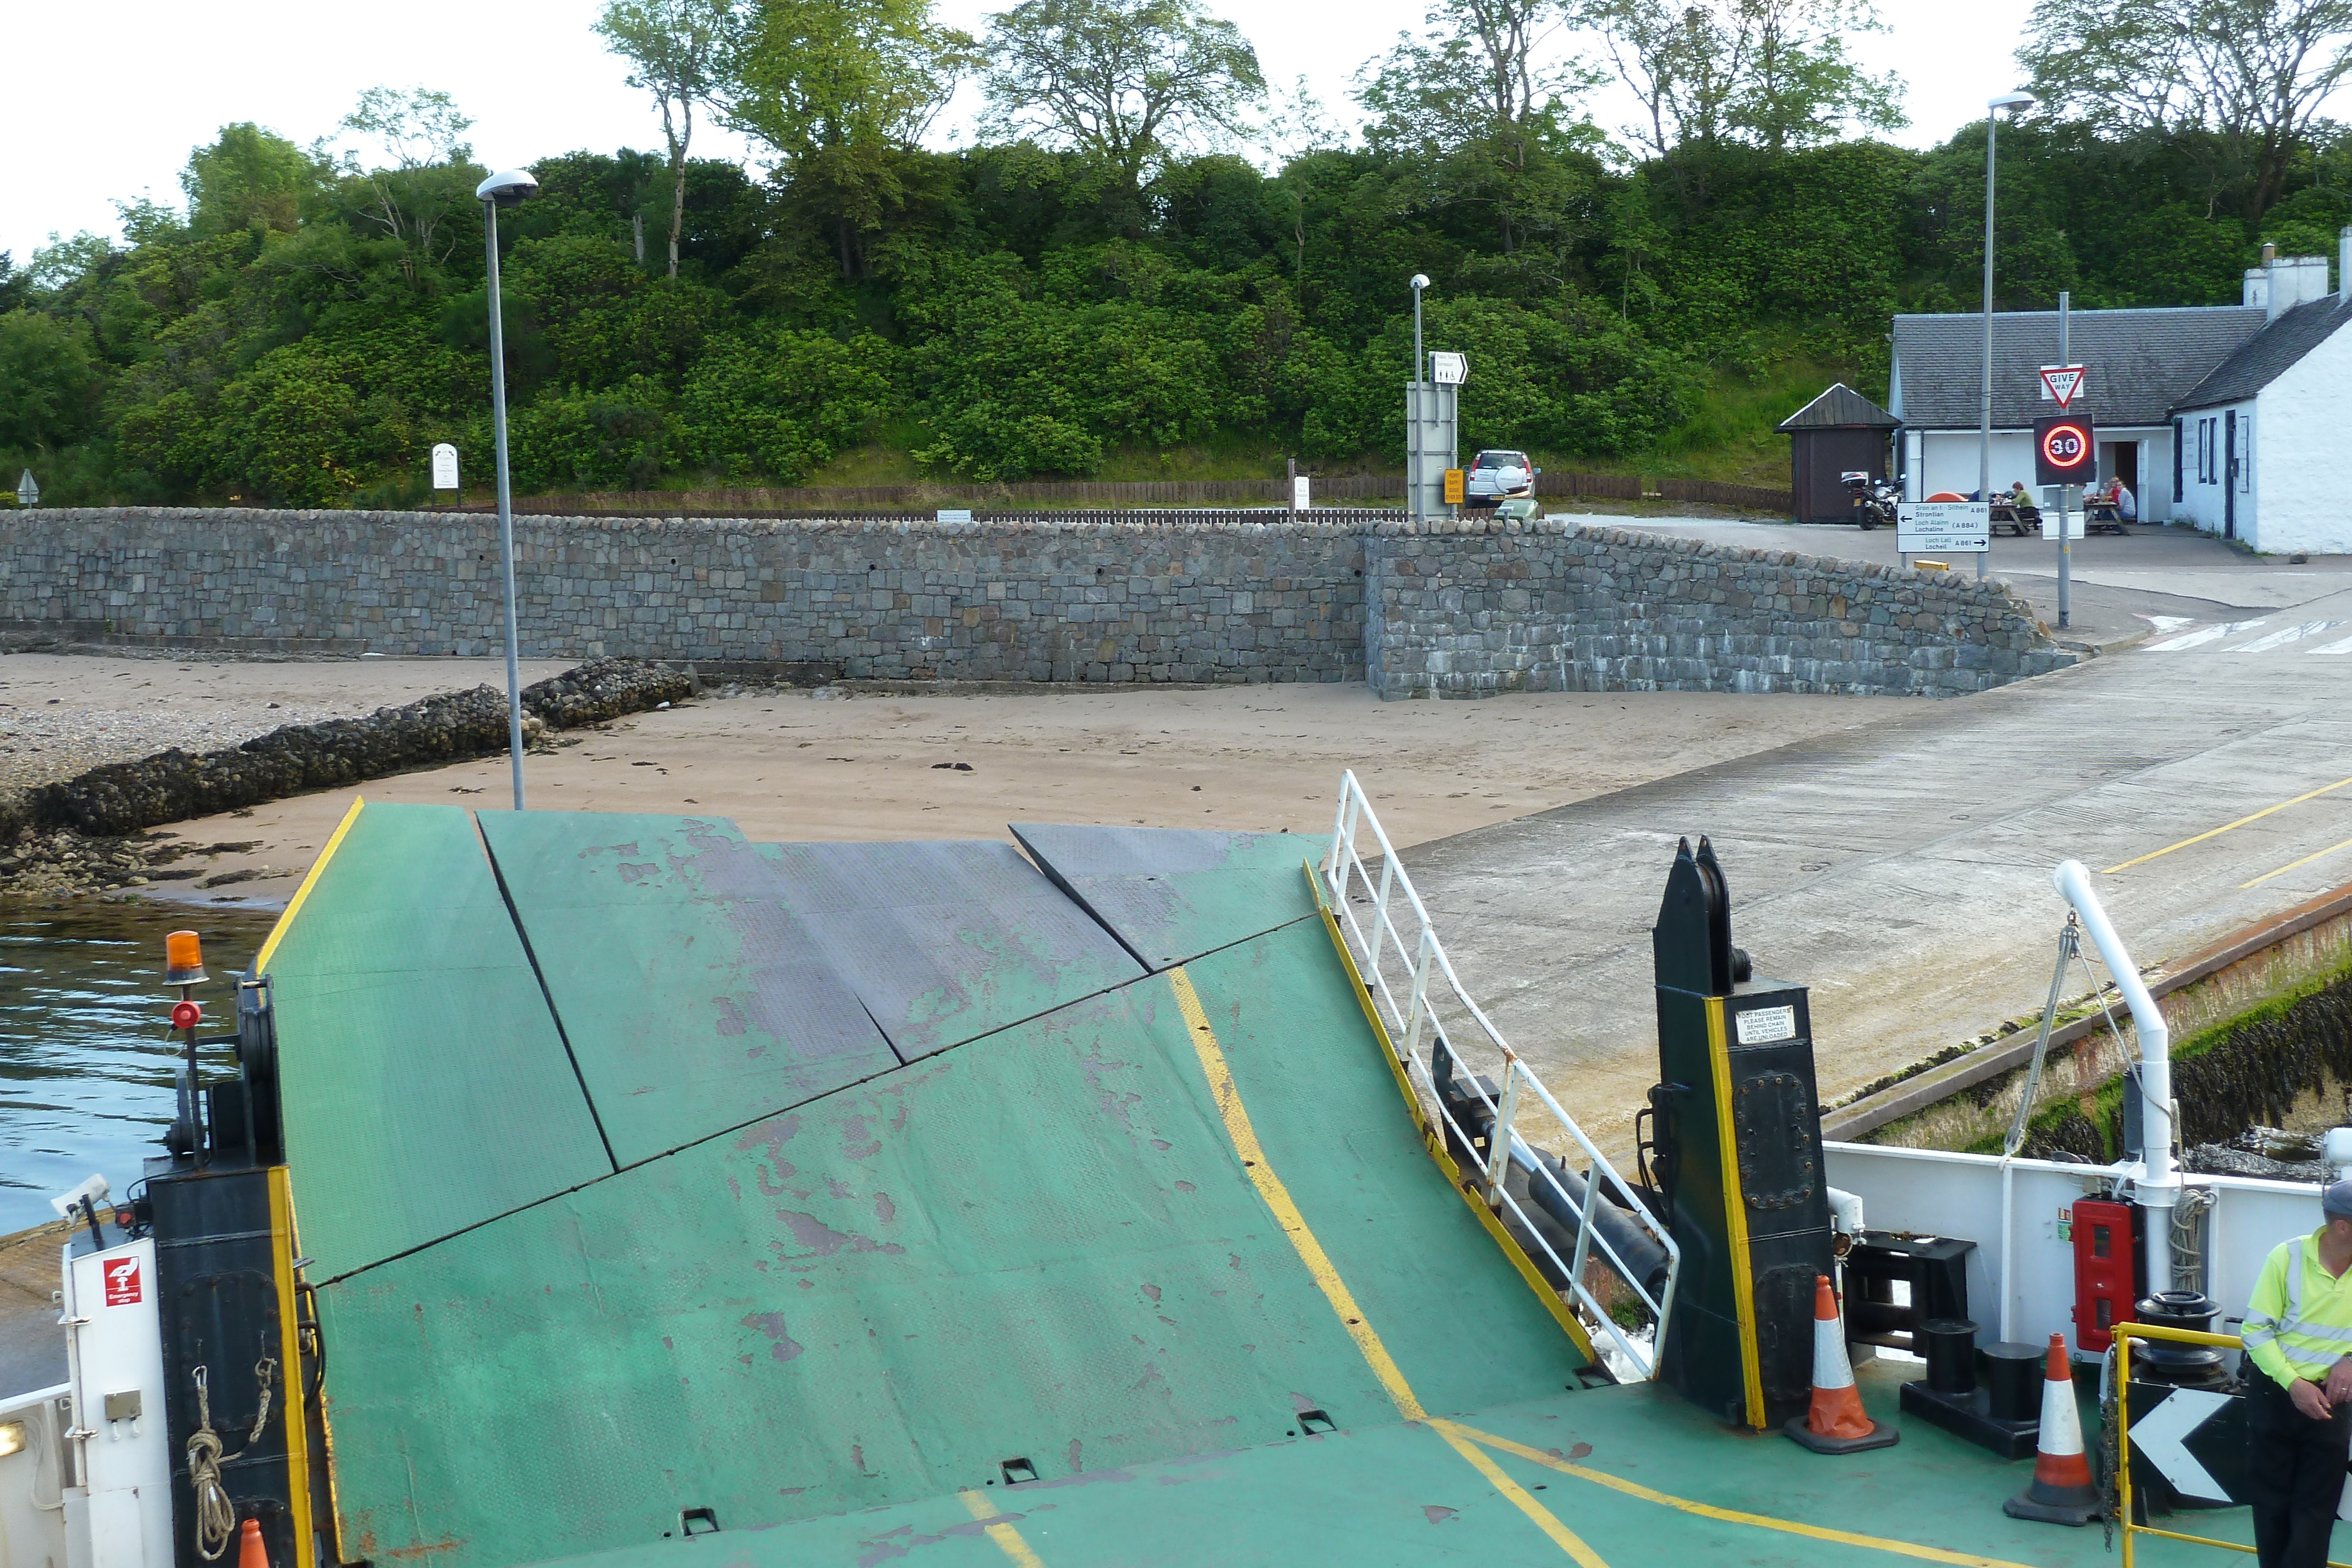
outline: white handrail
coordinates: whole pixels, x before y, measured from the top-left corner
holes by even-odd
[[[1468,1172],[1490,1207],[1507,1210],[1566,1281],[1571,1307],[1589,1328],[1600,1330],[1644,1378],[1654,1378],[1679,1275],[1679,1249],[1643,1200],[1518,1056],[1464,988],[1423,904],[1351,770],[1343,775],[1331,847],[1320,873],[1326,895],[1410,1081],[1426,1097],[1424,1108],[1450,1132],[1449,1148],[1471,1149],[1472,1134],[1455,1120],[1423,1047],[1449,1059],[1447,1076],[1475,1098],[1494,1133],[1486,1168]],[[1633,1222],[1656,1241],[1667,1258],[1665,1283],[1655,1295],[1593,1225],[1605,1182]],[[1590,1162],[1581,1195],[1573,1194],[1515,1125],[1522,1098],[1531,1094]],[[1540,1179],[1578,1219],[1572,1260],[1562,1260],[1505,1184],[1511,1165],[1526,1170],[1531,1188]],[[1633,1338],[1591,1289],[1587,1265],[1595,1256],[1640,1304],[1651,1321],[1648,1339]],[[1499,1061],[1497,1094],[1491,1097],[1464,1050],[1466,1043]],[[1376,883],[1360,847],[1368,837],[1381,864]],[[1441,1004],[1465,1021],[1463,1030],[1449,1030]],[[1359,904],[1369,904],[1369,925],[1358,913]],[[1394,980],[1407,981],[1401,999]]]

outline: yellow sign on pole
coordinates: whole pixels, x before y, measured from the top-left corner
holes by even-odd
[[[1451,506],[1464,505],[1465,494],[1465,471],[1459,468],[1449,468],[1444,472],[1443,499],[1444,504]]]

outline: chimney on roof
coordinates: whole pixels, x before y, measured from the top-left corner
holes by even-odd
[[[2275,259],[2277,253],[2277,247],[2273,242],[2265,241],[2262,246],[2261,254],[2261,261],[2266,265]]]

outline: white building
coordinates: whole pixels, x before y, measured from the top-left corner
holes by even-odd
[[[2241,306],[2071,312],[2068,358],[2089,371],[2083,400],[2098,425],[2098,477],[2121,476],[2136,495],[2144,521],[2184,520],[2272,552],[2352,550],[2352,466],[2342,455],[2352,420],[2352,334],[2337,330],[2352,319],[2352,226],[2340,238],[2339,292],[2328,294],[2326,257],[2274,257],[2247,271]],[[1896,457],[1907,497],[1974,493],[1979,484],[1983,317],[1954,315],[1895,317],[1889,409],[1903,420]],[[2017,312],[1994,315],[1992,486],[1998,492],[2018,480],[2033,489],[2032,423],[2057,409],[2040,389],[2039,369],[2059,362],[2056,312]]]

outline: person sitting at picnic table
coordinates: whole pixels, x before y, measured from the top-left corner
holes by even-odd
[[[2118,476],[2110,482],[2108,502],[2116,507],[2117,516],[2124,521],[2137,520],[2136,498],[2130,488]]]
[[[2009,506],[2018,508],[2031,507],[2033,504],[2021,481],[2014,481],[2002,500]]]

